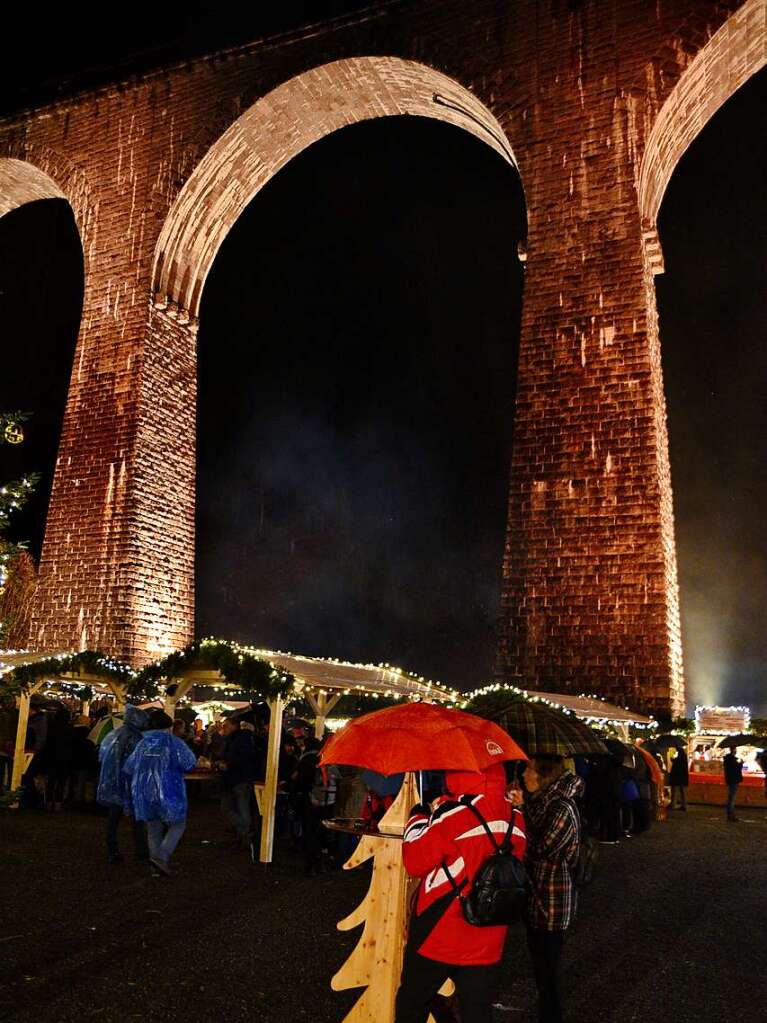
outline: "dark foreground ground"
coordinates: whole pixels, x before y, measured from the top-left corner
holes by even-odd
[[[328,982],[356,942],[359,932],[340,934],[334,927],[362,898],[370,876],[361,869],[305,880],[296,855],[282,848],[272,868],[255,867],[227,844],[214,802],[192,804],[189,827],[177,854],[177,877],[158,881],[130,861],[111,868],[103,862],[103,820],[92,814],[0,814],[0,1021],[38,1021],[218,1020],[266,1023],[340,1023],[356,998],[355,992],[332,993]],[[727,825],[720,809],[694,807],[643,836],[601,850],[599,877],[583,896],[580,916],[567,947],[565,972],[570,1023],[629,1023],[634,1020],[703,1023],[724,1019],[767,1020],[767,813],[745,810],[741,824]],[[510,933],[495,1018],[500,1022],[533,1020],[533,987],[521,933]]]

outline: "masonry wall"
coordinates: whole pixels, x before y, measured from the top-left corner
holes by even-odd
[[[651,334],[654,300],[636,198],[644,142],[661,105],[693,57],[738,5],[699,0],[497,1],[413,0],[378,5],[369,13],[160,72],[0,121],[0,155],[24,159],[48,173],[73,204],[87,254],[85,303],[45,540],[31,643],[45,649],[98,646],[139,663],[183,642],[193,635],[194,447],[188,443],[195,403],[194,327],[183,308],[150,309],[152,260],[159,232],[176,195],[209,147],[251,104],[284,81],[313,67],[357,55],[397,56],[435,67],[470,89],[499,120],[518,160],[528,206],[529,232],[515,441],[497,673],[548,690],[590,691],[644,708],[682,710],[683,694],[670,489],[658,345]]]

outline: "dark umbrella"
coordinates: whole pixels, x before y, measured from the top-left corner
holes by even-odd
[[[529,755],[554,755],[568,757],[579,754],[606,754],[609,750],[592,729],[573,715],[563,713],[541,702],[515,699],[498,715],[499,722]]]
[[[660,751],[666,750],[670,748],[687,749],[687,744],[686,739],[682,736],[668,734],[664,734],[651,740],[652,747]],[[650,743],[646,743],[645,747],[650,749]]]
[[[767,737],[762,736],[750,735],[741,733],[741,734],[726,736],[717,743],[717,747],[725,747],[752,746],[758,749],[763,749],[767,744]]]
[[[612,737],[608,737],[603,740],[609,751],[622,761],[623,766],[634,768],[636,765],[635,753],[634,749],[616,738]]]

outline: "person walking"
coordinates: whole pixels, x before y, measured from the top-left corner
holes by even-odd
[[[254,832],[252,808],[253,784],[259,776],[259,765],[254,740],[254,727],[252,723],[230,718],[224,722],[223,732],[225,741],[221,756],[221,762],[224,766],[222,777],[221,811],[234,829],[242,848],[250,848],[251,858],[255,859]]]
[[[526,766],[523,777],[525,790],[524,809],[528,841],[525,859],[530,887],[527,921],[527,941],[538,993],[539,1023],[562,1023],[560,983],[560,966],[565,933],[572,923],[576,912],[576,890],[573,879],[581,841],[579,812],[574,801],[582,792],[583,780],[566,770],[561,758],[536,756]]]
[[[150,716],[149,728],[124,764],[123,771],[131,777],[131,796],[136,820],[147,822],[147,828],[150,862],[154,873],[170,876],[169,861],[186,827],[187,801],[184,774],[195,766],[195,757],[186,744],[171,733],[174,721],[162,711],[156,711]]]
[[[739,786],[743,779],[743,765],[736,755],[735,749],[731,748],[723,759],[724,778],[728,791],[726,807],[727,822],[739,822],[735,813],[735,802]]]
[[[99,804],[107,808],[106,844],[109,863],[115,864],[122,861],[118,843],[118,826],[124,814],[133,817],[132,827],[135,857],[137,861],[144,862],[149,858],[145,824],[135,819],[131,798],[131,786],[128,776],[122,771],[125,763],[142,738],[142,734],[149,724],[148,714],[137,707],[128,704],[125,709],[122,726],[110,732],[99,746],[100,771],[96,797]]]
[[[420,878],[405,951],[401,979],[395,1007],[395,1023],[426,1023],[431,1003],[448,976],[455,982],[462,1023],[490,1023],[496,979],[508,928],[504,926],[472,926],[465,920],[455,887],[467,891],[483,863],[495,852],[479,813],[499,845],[511,828],[511,852],[520,859],[524,856],[526,839],[522,814],[505,798],[506,778],[503,764],[496,764],[481,772],[445,771],[446,796],[436,799],[433,812],[421,804],[414,806],[403,835],[402,850],[404,867],[411,876]]]
[[[671,789],[671,809],[687,810],[686,790],[689,783],[689,770],[687,754],[684,748],[678,747],[669,772],[669,782]],[[677,807],[677,796],[679,796],[680,805]]]

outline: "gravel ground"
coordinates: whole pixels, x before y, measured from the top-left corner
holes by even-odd
[[[177,873],[171,880],[156,880],[130,860],[112,868],[104,863],[102,819],[91,813],[3,813],[0,822],[0,1021],[96,1021],[221,1019],[265,1023],[340,1023],[357,993],[332,993],[328,981],[355,944],[358,932],[341,934],[334,925],[362,900],[370,876],[362,869],[304,879],[300,859],[288,848],[278,848],[276,863],[269,868],[254,865],[226,839],[214,802],[193,803],[189,826],[176,855]],[[634,1020],[706,1023],[728,1016],[767,1020],[767,957],[764,946],[767,875],[767,814],[761,810],[743,810],[741,824],[727,824],[719,808],[693,807],[644,835],[601,850],[598,878],[586,892],[566,950],[565,977],[570,1023],[629,1023]],[[533,986],[521,932],[511,931],[495,1016],[497,1022],[534,1020]]]

